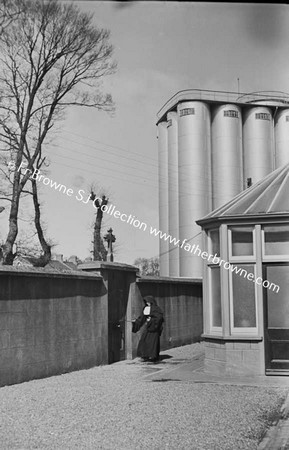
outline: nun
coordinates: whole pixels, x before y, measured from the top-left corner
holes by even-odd
[[[160,338],[163,328],[163,321],[164,323],[163,313],[153,296],[147,296],[143,298],[144,303],[144,307],[141,315],[133,321],[133,325],[132,332],[135,333],[139,331],[143,327],[142,333],[137,350],[137,356],[141,357],[143,361],[157,362],[159,360],[160,344]]]

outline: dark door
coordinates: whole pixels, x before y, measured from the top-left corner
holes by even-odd
[[[109,283],[108,306],[108,360],[109,364],[126,359],[125,358],[125,332],[126,316],[128,299],[130,283],[131,283],[132,274],[128,272],[110,269],[108,279]]]
[[[275,284],[270,287],[264,289],[264,322],[265,350],[266,374],[270,375],[289,375],[289,263],[270,263],[263,266],[263,279]]]
[[[120,361],[125,359],[125,322],[126,314],[127,296],[127,292],[121,289],[114,289],[112,293],[111,299],[112,301],[109,305],[109,315],[108,332],[108,336],[109,364]]]

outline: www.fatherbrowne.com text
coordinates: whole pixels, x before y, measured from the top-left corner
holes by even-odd
[[[261,285],[266,288],[270,289],[278,294],[280,288],[279,285],[272,283],[267,280],[263,280],[261,277],[257,277],[252,273],[249,272],[245,269],[232,264],[222,259],[216,254],[212,255],[201,249],[198,244],[189,244],[185,238],[181,243],[181,241],[165,233],[160,230],[150,228],[150,234],[157,236],[161,239],[168,241],[173,245],[200,257],[205,260],[213,264],[218,265],[223,268],[246,278],[250,281],[252,281],[258,285]]]
[[[277,293],[279,292],[280,287],[277,285],[254,275],[253,273],[248,273],[246,269],[239,267],[228,262],[215,255],[209,254],[201,249],[198,244],[189,244],[188,239],[184,239],[182,242],[174,237],[151,226],[149,230],[150,235],[152,235],[168,242],[179,248],[198,256],[207,261],[246,278],[250,281],[269,289]],[[102,198],[97,197],[92,201],[90,193],[85,195],[85,191],[81,189],[75,194],[73,188],[68,188],[64,185],[50,179],[43,174],[41,174],[39,169],[30,170],[24,163],[21,163],[17,170],[14,162],[10,162],[8,166],[12,170],[22,171],[26,175],[29,171],[29,178],[33,179],[44,184],[69,197],[75,195],[76,200],[86,204],[91,201],[96,210]],[[139,220],[134,216],[130,214],[128,215],[117,210],[115,205],[111,204],[108,206],[104,204],[101,208],[103,212],[128,224],[143,231],[146,231],[148,227],[146,223]]]
[[[258,285],[261,285],[266,288],[270,289],[278,294],[280,288],[279,286],[267,280],[263,280],[261,277],[257,277],[252,273],[249,272],[245,269],[232,264],[222,259],[216,254],[212,255],[201,249],[198,244],[189,244],[185,238],[181,243],[181,241],[165,233],[160,230],[154,229],[153,230],[151,226],[150,230],[150,234],[157,236],[161,239],[168,241],[173,245],[200,257],[205,260],[213,264],[218,265],[223,268],[246,278],[250,281],[252,281]]]

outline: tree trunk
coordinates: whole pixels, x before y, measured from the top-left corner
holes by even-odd
[[[96,261],[106,261],[107,259],[107,251],[104,246],[101,235],[101,227],[102,217],[98,217],[100,216],[98,214],[95,221],[94,230],[94,236],[93,245],[94,243],[93,250],[93,260]]]
[[[5,244],[3,245],[2,252],[3,259],[2,262],[3,265],[13,265],[13,261],[16,255],[13,252],[13,246],[15,242],[18,232],[18,215],[20,195],[19,190],[19,186],[20,174],[17,170],[14,176],[13,189],[13,193],[9,218],[9,231],[6,240]]]
[[[37,180],[31,179],[33,196],[33,201],[34,205],[35,213],[34,221],[39,241],[41,245],[43,251],[43,255],[40,257],[37,265],[41,266],[45,266],[51,259],[51,246],[46,242],[42,228],[40,220],[41,213],[40,212],[40,205],[38,201],[38,197],[36,181]]]
[[[9,231],[5,244],[4,244],[2,249],[3,259],[2,261],[3,265],[13,265],[13,261],[16,255],[16,254],[13,253],[13,246],[15,242],[18,232],[17,217],[18,209],[16,205],[12,205],[9,220]]]

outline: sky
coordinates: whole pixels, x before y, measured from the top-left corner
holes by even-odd
[[[273,91],[289,92],[289,6],[280,4],[209,3],[187,2],[124,2],[75,1],[81,10],[93,14],[95,26],[109,29],[111,33],[110,41],[114,47],[114,57],[118,65],[117,71],[103,81],[103,89],[112,94],[115,105],[114,115],[96,110],[76,107],[68,109],[65,120],[60,123],[52,144],[48,146],[50,163],[46,176],[74,190],[75,195],[70,197],[47,186],[40,185],[43,216],[48,236],[56,245],[53,251],[66,257],[76,255],[82,259],[90,256],[95,211],[91,202],[86,204],[76,199],[76,194],[82,189],[85,202],[92,183],[96,186],[96,194],[106,194],[111,204],[122,213],[133,216],[148,226],[145,232],[104,213],[103,233],[111,226],[116,237],[115,261],[132,264],[137,257],[152,257],[158,255],[158,239],[147,232],[150,227],[158,227],[158,180],[157,113],[167,100],[177,92],[186,89],[203,89],[229,91],[238,91],[238,77],[240,92]],[[3,240],[7,231],[7,212],[0,214],[0,235]],[[22,228],[27,230],[27,222],[20,222]],[[31,226],[28,222],[28,232]]]

